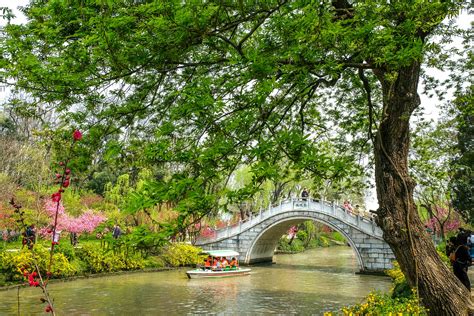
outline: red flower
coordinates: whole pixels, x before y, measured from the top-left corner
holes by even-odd
[[[53,193],[51,197],[53,202],[59,202],[61,198],[61,193],[59,192],[55,192],[57,193]]]
[[[49,304],[45,309],[45,312],[52,312],[52,308]]]
[[[70,174],[71,171],[68,167],[65,171],[66,175],[69,174]]]
[[[64,162],[60,161],[62,162],[59,162],[60,167],[61,166],[64,166]]]
[[[82,133],[78,130],[76,129],[73,134],[73,137],[75,141],[81,140],[82,138]]]
[[[35,281],[34,276],[33,278],[33,273],[29,275],[28,276],[28,282],[30,286],[35,286],[35,287],[39,285],[39,283]]]
[[[57,173],[56,174],[56,178],[58,179],[62,177],[61,174]]]
[[[63,182],[63,187],[67,188],[69,186],[70,182],[68,179]]]

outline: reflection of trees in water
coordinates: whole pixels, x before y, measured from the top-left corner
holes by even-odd
[[[314,270],[339,273],[354,273],[359,271],[358,262],[354,250],[348,246],[335,246],[328,248],[319,248],[307,250],[303,252],[295,254],[279,254],[274,257],[275,265],[272,265],[272,268],[279,269],[289,269],[287,268],[302,270]]]

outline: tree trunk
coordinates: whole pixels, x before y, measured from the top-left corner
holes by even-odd
[[[377,195],[379,204],[377,223],[383,230],[385,240],[391,247],[410,285],[418,288],[421,301],[429,310],[429,315],[469,315],[473,310],[473,306],[469,292],[441,260],[436,251],[433,242],[425,231],[416,209],[413,197],[413,192],[415,184],[409,176],[408,169],[409,131],[409,119],[413,111],[419,106],[420,102],[417,89],[420,67],[418,62],[398,71],[398,76],[393,82],[387,79],[385,71],[379,69],[374,71],[382,86],[383,96],[383,115],[376,138],[374,151],[376,162],[375,168]]]
[[[440,237],[443,242],[445,239],[445,233],[444,235],[445,225],[446,221],[442,222],[441,224],[441,222],[439,223],[440,227]]]

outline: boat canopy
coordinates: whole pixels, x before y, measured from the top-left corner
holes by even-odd
[[[203,251],[203,253],[208,254],[214,257],[232,257],[239,256],[239,253],[235,251],[231,250],[210,250],[206,251]]]

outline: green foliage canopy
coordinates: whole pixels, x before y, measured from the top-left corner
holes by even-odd
[[[121,144],[127,144],[135,159],[171,170],[169,175],[154,181],[135,194],[131,208],[146,207],[157,203],[173,201],[182,215],[179,220],[183,226],[188,214],[204,214],[216,209],[217,197],[225,193],[225,184],[236,168],[243,164],[251,165],[254,186],[279,177],[278,162],[285,158],[296,169],[307,170],[314,179],[346,178],[360,174],[355,151],[369,152],[367,131],[375,127],[381,116],[381,94],[376,88],[375,77],[365,70],[376,69],[383,72],[386,80],[396,80],[398,70],[422,59],[426,49],[436,50],[435,46],[424,46],[425,37],[448,15],[456,15],[462,2],[399,1],[388,4],[372,1],[352,3],[324,1],[318,2],[273,0],[247,3],[224,1],[197,2],[167,1],[33,1],[23,11],[28,19],[27,25],[6,25],[0,61],[1,77],[13,79],[17,88],[28,91],[33,101],[52,104],[66,120],[86,127],[91,139],[104,139],[107,143],[104,157],[116,157]],[[336,144],[336,150],[326,151],[328,142]],[[371,97],[374,102],[367,108],[366,99]],[[96,141],[90,147],[99,148],[101,143]],[[121,134],[121,138],[100,137]],[[89,162],[95,157],[88,152]]]

